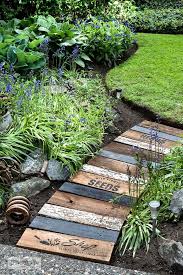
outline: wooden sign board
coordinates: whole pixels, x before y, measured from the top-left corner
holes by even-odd
[[[71,209],[75,209],[83,211],[95,213],[100,215],[119,218],[121,221],[125,220],[130,211],[130,207],[126,206],[121,207],[121,206],[107,202],[90,198],[77,195],[58,191],[57,190],[49,200],[48,203],[51,204],[69,208]]]
[[[84,172],[80,171],[79,172],[69,180],[72,182],[77,183],[91,187],[104,190],[110,192],[112,192],[118,194],[122,194],[130,196],[137,197],[139,196],[139,193],[137,191],[138,186],[127,181],[114,180],[114,179],[102,176]],[[143,185],[138,189],[143,190]]]
[[[61,219],[78,223],[83,224],[95,226],[99,227],[113,230],[120,231],[121,228],[124,221],[120,219],[115,217],[111,217],[99,215],[91,212],[89,212],[73,209],[67,208],[60,206],[48,204],[44,204],[42,208],[40,209],[39,214],[45,216],[58,219]]]
[[[85,259],[94,260],[102,262],[109,262],[111,257],[112,252],[114,247],[114,243],[97,240],[89,239],[81,237],[74,236],[56,233],[40,230],[33,229],[27,228],[18,242],[17,246],[30,249],[56,254],[75,257]]]
[[[168,126],[162,124],[149,121],[146,120],[144,121],[137,126],[139,126],[149,128],[158,128],[159,131],[172,135],[176,136],[181,137],[183,138],[183,130],[175,128]]]

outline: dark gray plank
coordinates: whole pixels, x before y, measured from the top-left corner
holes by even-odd
[[[71,183],[67,182],[65,182],[60,188],[59,190],[62,191],[78,195],[105,201],[110,201],[114,199],[118,196],[110,192],[103,190],[90,187],[78,184]],[[122,195],[118,201],[118,204],[127,206],[131,206],[136,200],[135,198],[127,196],[124,195],[123,197]]]
[[[119,231],[110,230],[93,226],[81,224],[64,220],[45,217],[41,216],[37,216],[32,222],[30,225],[31,228],[40,229],[52,232],[60,233],[75,236],[93,239],[107,241],[116,243],[119,233]]]
[[[111,151],[103,150],[102,149],[99,153],[99,155],[104,157],[120,161],[131,164],[136,165],[137,165],[137,162],[135,158],[134,157],[122,154],[115,153]],[[143,160],[143,166],[146,167],[147,167],[147,161],[145,160]],[[158,165],[153,162],[151,163],[153,167],[158,167],[156,166]]]
[[[157,130],[158,137],[164,139],[176,142],[179,141],[183,140],[181,139],[183,138],[169,134],[167,134]],[[151,130],[149,127],[149,129],[147,128],[136,125],[137,126],[132,127],[131,130],[137,131],[142,133],[150,135],[151,134]]]

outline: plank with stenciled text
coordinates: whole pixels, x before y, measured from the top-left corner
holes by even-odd
[[[104,262],[109,262],[111,257],[114,246],[114,243],[98,240],[89,239],[82,237],[73,236],[64,234],[49,232],[42,230],[33,229],[27,228],[23,234],[20,240],[18,241],[17,246],[31,249],[43,252],[77,257],[85,259],[94,260]]]

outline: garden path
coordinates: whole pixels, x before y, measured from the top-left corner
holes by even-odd
[[[158,160],[159,162],[163,154],[169,153],[170,149],[177,145],[183,135],[183,131],[178,129],[155,123],[148,121],[143,121],[118,137],[111,143],[103,147],[97,155],[82,167],[80,171],[61,186],[41,209],[30,225],[25,231],[20,240],[18,241],[17,246],[45,252],[63,255],[96,261],[109,262],[120,232],[124,222],[127,217],[134,202],[139,195],[143,188],[141,181],[134,181],[137,177],[137,161],[134,155],[134,146],[138,151],[138,153],[151,159],[153,166],[157,165],[157,137],[156,132],[158,134],[159,146]],[[143,161],[143,168],[144,174],[146,178],[147,165],[147,161]],[[115,199],[115,204],[110,202]]]

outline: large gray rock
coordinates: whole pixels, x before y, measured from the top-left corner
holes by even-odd
[[[0,132],[3,132],[7,130],[11,125],[13,121],[12,117],[10,112],[9,111],[4,115],[3,114],[2,118],[0,118]]]
[[[66,179],[70,176],[70,172],[69,169],[60,162],[56,160],[52,159],[54,160],[49,160],[48,165],[46,172],[47,175],[50,180],[55,181],[63,181],[68,180]]]
[[[170,267],[176,268],[180,270],[183,270],[183,246],[181,242],[177,242],[173,240],[163,240],[160,244],[159,249],[159,251],[158,249],[160,255],[167,263]]]
[[[19,182],[16,183],[11,186],[11,190],[13,195],[22,195],[26,197],[31,197],[36,195],[46,188],[49,187],[51,181],[43,179],[38,177],[34,177],[25,181]]]
[[[183,189],[177,191],[176,190],[173,194],[169,209],[172,210],[170,211],[177,215],[180,215],[182,213],[183,207]]]
[[[22,163],[21,168],[22,173],[28,175],[30,175],[35,174],[40,172],[43,165],[44,161],[46,158],[46,156],[41,148],[37,148],[27,157],[24,163]]]

